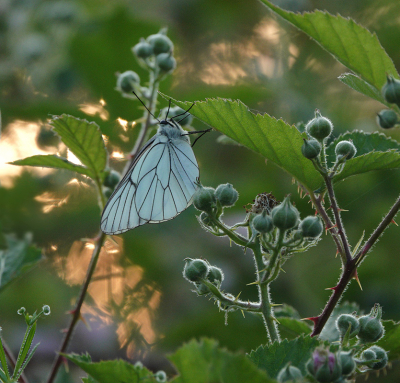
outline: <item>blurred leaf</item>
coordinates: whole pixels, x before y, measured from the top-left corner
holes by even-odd
[[[313,166],[311,162],[302,155],[301,148],[303,141],[302,135],[294,126],[290,126],[282,120],[277,120],[267,114],[253,114],[246,105],[239,101],[234,101],[218,98],[205,101],[197,101],[190,111],[192,115],[250,149],[260,154],[286,171],[309,190],[315,190],[322,182],[322,178]],[[193,102],[183,102],[172,99],[173,102],[186,110]],[[168,100],[170,97],[163,95]]]
[[[391,74],[396,78],[400,78],[393,63],[381,45],[375,33],[372,33],[349,18],[345,18],[339,15],[335,16],[323,11],[306,12],[301,14],[286,11],[274,5],[266,0],[260,0],[269,8],[307,34],[339,61],[377,89],[381,89],[386,81],[386,75]]]
[[[275,342],[271,345],[260,346],[254,352],[254,350],[249,354],[249,358],[256,364],[256,366],[266,371],[271,378],[276,378],[279,372],[286,364],[290,362],[292,366],[298,367],[305,376],[305,364],[311,356],[312,352],[320,343],[317,338],[305,337],[301,336],[289,341],[285,338],[281,343]]]
[[[281,337],[290,340],[295,338],[301,335],[308,335],[312,330],[308,324],[303,321],[287,317],[278,317],[279,324],[279,330]]]
[[[62,157],[54,155],[35,155],[24,159],[15,161],[9,164],[24,166],[48,167],[50,168],[65,169],[77,172],[88,176],[95,179],[95,173],[90,169],[86,167],[79,165],[73,163]]]
[[[51,123],[55,132],[59,134],[63,142],[80,161],[94,174],[94,178],[100,183],[104,180],[105,174],[104,170],[107,164],[107,153],[99,126],[96,123],[76,118],[72,116],[64,114],[60,116],[53,116]]]
[[[32,245],[31,244],[31,239],[28,235],[22,240],[17,239],[10,235],[6,235],[7,246],[7,250],[0,250],[0,291],[11,282],[31,269],[41,258],[41,250]]]
[[[174,364],[179,372],[179,376],[171,380],[176,383],[202,383],[211,382],[215,383],[220,382],[238,383],[249,382],[255,383],[260,382],[264,383],[273,382],[273,380],[267,378],[267,375],[256,367],[245,355],[238,354],[234,354],[223,349],[218,348],[218,342],[210,339],[202,339],[200,342],[193,340],[183,346],[169,358]]]
[[[224,145],[228,145],[241,146],[241,144],[229,137],[225,135],[221,135],[217,138],[216,142],[217,142]]]
[[[325,325],[319,337],[322,340],[326,340],[330,342],[334,342],[339,340],[339,333],[336,327],[336,319],[342,314],[350,314],[354,312],[359,310],[359,304],[352,302],[345,302],[336,306],[328,320]]]
[[[123,360],[115,360],[103,361],[96,363],[89,362],[87,355],[78,355],[73,353],[71,354],[63,354],[66,358],[77,365],[99,383],[114,383],[118,382],[141,383],[157,382],[150,371],[143,367],[135,366]],[[89,382],[93,382],[93,380],[88,380]]]
[[[387,351],[390,351],[388,355],[390,360],[400,359],[400,322],[395,322],[391,320],[385,320],[381,322],[385,328],[385,333],[383,338],[379,340],[376,344],[381,347]]]

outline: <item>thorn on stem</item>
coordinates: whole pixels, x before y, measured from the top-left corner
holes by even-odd
[[[396,225],[397,226],[399,226],[394,220],[393,218],[391,221],[391,223],[392,223]]]
[[[315,317],[310,317],[300,319],[302,320],[309,320],[313,322],[314,324],[314,326],[316,326],[319,320],[319,316]]]

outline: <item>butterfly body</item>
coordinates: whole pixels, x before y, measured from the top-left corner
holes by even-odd
[[[101,230],[107,234],[119,234],[147,223],[157,223],[169,220],[173,218],[188,207],[197,188],[197,182],[199,175],[199,168],[191,146],[189,137],[179,124],[171,119],[167,121],[161,121],[157,132],[144,146],[135,158],[132,164],[106,204],[101,220]]]

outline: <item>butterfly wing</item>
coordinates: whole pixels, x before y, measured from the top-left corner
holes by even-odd
[[[108,201],[102,215],[101,224],[102,231],[107,234],[119,234],[147,223],[157,223],[172,219],[190,205],[192,197],[197,187],[195,182],[199,175],[199,169],[192,149],[189,143],[180,139],[169,139],[163,135],[155,135],[144,147]]]

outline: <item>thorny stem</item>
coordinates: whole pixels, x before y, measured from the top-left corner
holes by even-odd
[[[72,312],[72,317],[68,326],[67,331],[64,338],[60,349],[52,367],[50,375],[46,383],[52,383],[56,376],[62,361],[62,355],[60,354],[66,351],[73,332],[77,323],[80,318],[81,314],[81,308],[83,304],[86,294],[99,258],[100,252],[106,238],[106,234],[101,232],[101,234],[98,239],[95,249],[94,249],[85,280],[80,292],[76,305]]]
[[[12,352],[6,343],[4,339],[1,340],[2,345],[11,367],[13,371],[15,369],[16,361],[16,360]],[[22,373],[18,380],[21,383],[28,383],[28,381],[24,373]]]

